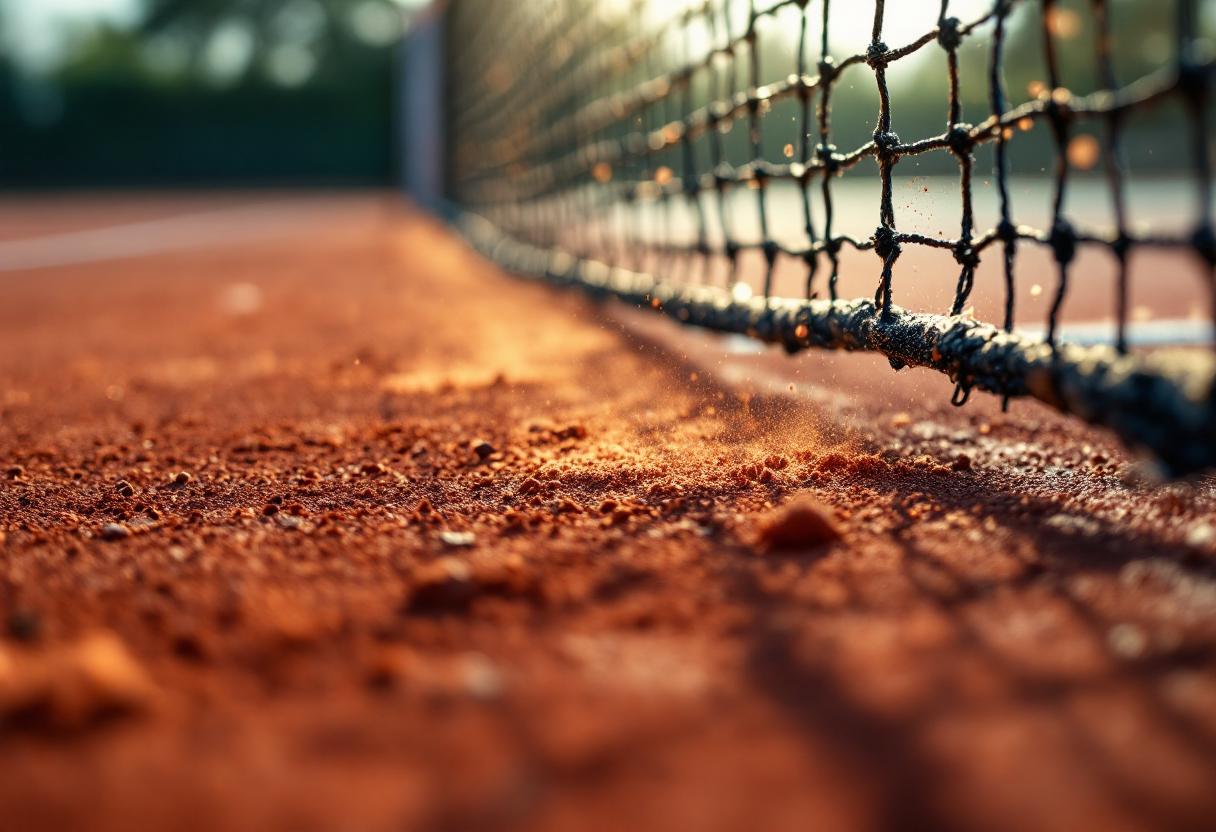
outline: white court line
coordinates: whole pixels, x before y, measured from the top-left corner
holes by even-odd
[[[1163,319],[1129,322],[1125,332],[1128,345],[1148,347],[1163,346],[1200,345],[1212,343],[1216,338],[1211,321],[1192,319]],[[1059,328],[1059,339],[1081,346],[1112,345],[1116,342],[1116,327],[1113,321],[1062,323]],[[1015,332],[1025,337],[1042,341],[1045,337],[1045,327],[1019,328]]]
[[[13,272],[144,256],[179,251],[229,245],[289,235],[316,224],[325,216],[333,216],[332,205],[284,200],[214,210],[88,230],[63,233],[22,240],[0,242],[0,272]]]

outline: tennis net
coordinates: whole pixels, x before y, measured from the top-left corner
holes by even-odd
[[[779,343],[792,353],[810,347],[878,351],[895,367],[926,366],[950,376],[959,406],[977,389],[1003,397],[1032,396],[1118,433],[1127,443],[1149,449],[1172,475],[1192,474],[1216,465],[1216,363],[1209,349],[1140,351],[1128,348],[1132,263],[1143,251],[1184,255],[1177,268],[1195,273],[1186,290],[1211,317],[1216,294],[1210,134],[1213,64],[1196,1],[1128,0],[856,3],[827,0],[679,0],[546,0],[525,3],[451,0],[445,13],[446,194],[458,210],[457,225],[477,248],[510,270],[660,310],[685,323]],[[1144,230],[1130,219],[1137,199],[1127,145],[1159,144],[1190,205],[1183,229]],[[1081,348],[1063,337],[1062,312],[1077,288],[1078,261],[1099,251],[1113,270],[1113,344]],[[1034,249],[1052,275],[1041,336],[1017,331],[1019,269]],[[916,275],[899,272],[899,259],[921,249],[952,259],[932,261],[938,276],[950,269],[952,290],[944,308],[906,308],[895,303],[902,290],[919,307]],[[957,211],[951,220],[911,221],[905,192],[921,173],[951,172]],[[1019,170],[1043,169],[1049,206],[1039,224],[1022,222],[1014,209]],[[1091,166],[1103,172],[1105,227],[1090,226],[1070,210],[1070,196],[1092,182]],[[872,193],[871,230],[843,232],[842,194]],[[998,283],[997,313],[979,315],[970,306],[979,274]],[[1169,35],[1154,64],[1133,48],[1154,24]],[[872,288],[861,297],[841,297],[848,267],[869,276]],[[1006,75],[1025,75],[1032,63],[1042,77],[1011,93]],[[941,100],[929,97],[936,76]],[[964,20],[952,7],[974,11]]]

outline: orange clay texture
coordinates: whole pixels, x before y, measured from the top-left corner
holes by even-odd
[[[501,275],[433,221],[388,197],[314,197],[327,222],[291,238],[0,275],[0,828],[235,830],[1199,830],[1216,819],[1216,534],[1212,482],[1158,485],[1111,440],[1030,403],[948,405],[949,384],[854,356],[747,356],[732,364],[708,336],[681,334],[651,313],[636,327],[629,314]],[[12,197],[1,206],[16,239],[198,209],[201,198]]]

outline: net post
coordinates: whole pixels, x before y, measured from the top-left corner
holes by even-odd
[[[398,62],[398,121],[400,133],[400,170],[404,191],[422,205],[434,206],[444,197],[445,146],[444,33],[445,26],[444,3],[435,3],[412,21],[410,30],[400,46]]]

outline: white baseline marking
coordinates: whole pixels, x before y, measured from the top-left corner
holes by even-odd
[[[56,234],[30,239],[0,242],[0,272],[13,272],[144,256],[170,252],[238,244],[297,233],[332,215],[332,206],[314,202],[277,201],[215,210],[94,229]]]

